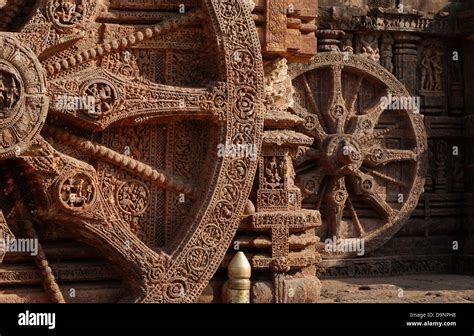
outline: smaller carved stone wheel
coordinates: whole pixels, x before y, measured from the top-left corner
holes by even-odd
[[[360,56],[335,53],[317,55],[309,65],[295,65],[289,69],[296,90],[293,111],[305,119],[304,131],[316,138],[312,147],[303,149],[300,156],[296,161],[297,182],[303,193],[305,207],[322,210],[323,224],[317,233],[321,237],[320,250],[327,257],[347,257],[374,250],[389,240],[400,228],[416,206],[424,184],[424,160],[427,142],[422,116],[418,111],[415,100],[410,100],[410,94],[398,80],[379,64]],[[349,248],[355,244],[340,244],[338,248],[325,251],[325,239],[330,238],[333,243],[330,247],[338,247],[335,238],[346,243],[355,243],[354,239],[364,239],[364,251],[354,251]]]

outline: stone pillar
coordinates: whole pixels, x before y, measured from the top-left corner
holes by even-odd
[[[252,288],[251,294],[254,302],[265,303],[301,303],[314,302],[319,299],[321,285],[315,274],[315,266],[320,260],[320,256],[314,245],[320,240],[315,236],[314,229],[321,224],[320,212],[315,210],[301,209],[301,191],[294,183],[295,174],[292,160],[297,154],[299,146],[309,146],[313,140],[305,135],[297,132],[285,130],[266,130],[259,161],[257,200],[256,212],[250,215],[250,220],[248,228],[261,237],[269,233],[271,246],[271,257],[261,252],[252,257],[252,265],[255,270],[271,270],[271,282],[261,283]],[[277,124],[287,122],[283,113],[279,116],[275,110],[272,123]],[[254,247],[264,248],[263,244],[254,241]],[[254,295],[257,293],[265,292],[264,287],[269,295]]]
[[[395,44],[394,47],[394,65],[395,75],[406,87],[412,95],[415,95],[417,90],[417,77],[416,73],[417,63],[417,55],[418,43],[421,39],[418,35],[404,33],[394,35]]]
[[[269,62],[265,66],[265,76],[267,107],[265,115],[265,129],[261,152],[258,160],[259,166],[254,188],[232,246],[234,250],[245,251],[255,275],[250,290],[250,299],[252,303],[306,303],[318,301],[320,294],[321,284],[316,276],[316,268],[321,258],[316,248],[319,238],[315,234],[315,228],[321,224],[320,212],[316,210],[303,209],[301,191],[294,183],[295,175],[293,161],[298,155],[302,147],[309,147],[315,139],[294,130],[302,126],[305,119],[287,111],[294,104],[291,78],[288,73],[287,61],[282,59]],[[223,267],[231,267],[227,263],[230,258],[229,252],[223,263]]]
[[[330,51],[334,52],[336,51],[340,51],[340,46],[341,40],[345,33],[341,30],[321,29],[316,32],[318,39],[318,52],[326,52]]]

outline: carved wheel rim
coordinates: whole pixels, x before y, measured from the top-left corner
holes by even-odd
[[[44,186],[44,194],[55,194],[54,200],[37,212],[41,218],[70,226],[79,238],[94,246],[107,257],[120,266],[130,283],[132,290],[127,300],[138,302],[194,302],[219,266],[234,235],[249,195],[258,163],[249,157],[217,157],[204,194],[200,198],[201,204],[195,212],[195,217],[180,240],[168,251],[152,249],[135,236],[125,224],[115,216],[116,211],[100,190],[96,173],[88,164],[65,156],[47,143],[45,139],[52,139],[72,145],[114,164],[118,164],[171,190],[188,194],[193,193],[190,186],[163,172],[158,172],[136,160],[131,160],[96,143],[90,142],[48,123],[44,130],[44,138],[32,131],[28,133],[33,142],[46,152],[44,159],[28,156],[36,147],[27,149],[25,155],[14,155],[36,168],[43,159],[58,162],[58,176]],[[206,15],[216,37],[222,81],[201,89],[195,89],[158,85],[149,86],[158,95],[158,106],[152,111],[137,104],[125,117],[113,112],[121,108],[120,102],[110,101],[123,95],[126,81],[100,68],[94,73],[83,78],[84,84],[78,88],[78,92],[104,90],[110,93],[104,105],[109,111],[87,116],[87,111],[68,116],[68,108],[58,109],[52,104],[50,108],[56,120],[62,117],[90,131],[101,131],[116,123],[157,118],[187,118],[186,112],[199,119],[211,118],[218,123],[218,143],[234,145],[250,144],[260,148],[263,134],[263,68],[258,37],[247,4],[237,0],[202,0],[200,11],[184,15],[183,24]],[[180,27],[180,18],[164,23],[153,32],[148,29],[76,54],[52,63],[43,53],[42,61],[50,82],[61,77],[61,73],[103,53],[113,53],[120,48],[163,31],[171,31]],[[50,86],[48,95],[54,99],[56,86]],[[48,101],[45,96],[40,110],[48,109]],[[101,88],[95,87],[93,78],[100,78]],[[38,67],[39,78],[44,78],[45,71]],[[160,100],[172,102],[165,106],[159,105]],[[140,192],[139,181],[131,186]],[[50,2],[46,2],[46,10],[51,11]],[[63,28],[51,23],[59,32]],[[127,249],[122,248],[125,241],[129,242]],[[87,6],[87,14],[91,15],[91,7]],[[26,48],[18,45],[19,51]],[[39,169],[36,177],[41,178]],[[144,205],[139,211],[147,210]],[[43,123],[37,123],[39,130]],[[34,64],[39,64],[35,57]]]
[[[363,252],[354,250],[356,239],[363,239],[365,253],[375,250],[389,240],[402,226],[416,206],[423,190],[426,162],[427,138],[422,116],[413,104],[401,106],[388,105],[388,97],[410,97],[408,91],[395,77],[379,64],[360,56],[340,53],[330,53],[315,56],[309,65],[292,65],[289,70],[296,90],[294,112],[305,119],[303,132],[313,136],[315,141],[312,147],[302,150],[295,163],[297,176],[296,180],[303,193],[305,207],[321,209],[323,224],[317,233],[322,238],[318,248],[325,258],[353,257]]]

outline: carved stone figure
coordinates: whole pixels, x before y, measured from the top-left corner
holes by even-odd
[[[359,34],[357,39],[358,43],[358,53],[367,58],[378,62],[380,59],[380,54],[378,40],[378,35],[372,34]]]
[[[342,39],[340,49],[342,50],[340,51],[352,53],[354,52],[353,41],[353,34],[349,33],[346,33]]]
[[[452,176],[453,184],[453,191],[458,192],[462,192],[465,190],[464,181],[464,174],[465,170],[464,161],[465,156],[464,155],[464,151],[459,148],[458,147],[458,152],[455,156],[453,162],[453,172]]]
[[[60,186],[60,200],[65,207],[70,209],[77,210],[84,210],[92,204],[95,198],[95,188],[92,182],[91,178],[85,175],[78,174],[73,176],[69,177],[62,182]]]
[[[421,81],[422,89],[425,90],[430,91],[434,87],[433,83],[434,83],[433,77],[434,75],[432,72],[432,53],[431,49],[424,49],[423,54],[420,66],[421,68]]]
[[[420,64],[420,73],[421,93],[442,92],[443,86],[443,75],[444,71],[443,62],[443,54],[442,47],[435,41],[424,41],[421,55]]]
[[[433,78],[433,90],[436,91],[440,91],[442,87],[442,73],[443,75],[442,58],[441,51],[437,50],[435,50],[432,60]]]
[[[116,101],[116,93],[114,89],[107,83],[96,82],[89,85],[85,91],[85,95],[91,98],[90,101],[94,103],[87,111],[87,115],[93,118],[97,119],[107,114],[112,110],[113,106]]]
[[[265,65],[265,70],[266,76],[265,78],[266,94],[271,97],[273,103],[272,105],[283,111],[293,104],[293,94],[294,90],[291,84],[291,79],[287,73],[288,69],[287,60],[284,58],[270,62]]]
[[[448,150],[446,141],[440,140],[436,142],[435,165],[435,191],[442,191],[446,190],[446,161],[448,157],[447,154],[447,150]]]
[[[384,66],[389,72],[393,73],[394,69],[393,60],[393,49],[394,39],[388,34],[384,34],[381,38],[381,56],[380,61],[383,67]]]

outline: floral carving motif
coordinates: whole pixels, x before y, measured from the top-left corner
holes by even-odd
[[[80,21],[83,17],[85,8],[82,0],[59,0],[55,1],[52,1],[51,4],[53,16],[60,24],[67,25],[71,25],[76,23]]]

